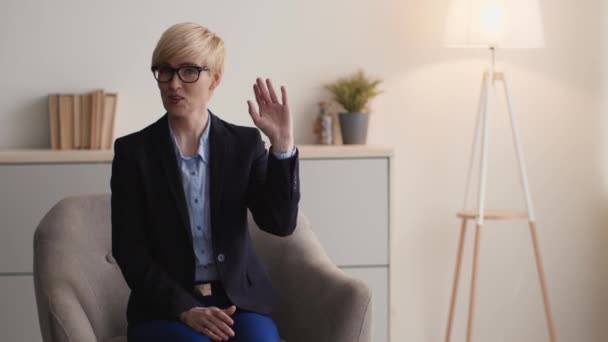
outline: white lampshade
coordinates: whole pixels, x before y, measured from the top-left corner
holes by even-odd
[[[544,46],[543,24],[538,0],[450,0],[446,32],[446,45],[453,47],[487,47],[491,46],[499,48],[540,48]]]

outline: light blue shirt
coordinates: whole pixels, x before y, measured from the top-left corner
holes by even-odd
[[[209,163],[210,159],[209,138],[211,120],[210,118],[200,138],[198,150],[193,156],[184,156],[181,151],[172,128],[169,126],[170,133],[173,141],[177,158],[178,168],[180,172],[191,225],[193,248],[196,260],[195,268],[195,281],[211,281],[219,279],[217,267],[215,263],[211,234],[210,196]],[[294,156],[296,152],[295,148],[291,151],[279,153],[273,152],[274,156],[279,159],[286,159]]]
[[[213,256],[213,250],[211,236],[209,177],[209,155],[209,135],[211,120],[209,120],[200,138],[198,150],[193,156],[184,156],[181,151],[178,144],[173,130],[169,127],[174,146],[176,152],[178,167],[181,173],[181,177],[191,225],[192,240],[196,262],[195,281],[210,281],[218,279],[218,273]]]

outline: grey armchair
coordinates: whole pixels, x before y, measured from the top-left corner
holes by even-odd
[[[126,342],[126,306],[129,290],[111,254],[110,195],[90,195],[64,199],[54,206],[41,222],[34,236],[34,279],[39,319],[43,341],[48,342]],[[329,260],[313,233],[305,216],[299,215],[296,232],[288,238],[279,238],[263,232],[257,228],[249,216],[250,231],[258,252],[263,260],[280,297],[280,304],[273,316],[277,323],[282,338],[288,342],[309,341],[353,342],[371,342],[371,291],[364,283],[346,275]]]

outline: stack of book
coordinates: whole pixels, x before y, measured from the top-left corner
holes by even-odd
[[[112,149],[117,99],[117,93],[106,93],[102,90],[96,90],[89,93],[77,95],[69,94],[52,94],[48,96],[50,142],[52,150],[81,149]]]

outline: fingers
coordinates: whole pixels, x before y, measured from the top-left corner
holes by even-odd
[[[256,100],[261,104],[264,103],[268,104],[269,103],[281,104],[274,89],[273,83],[270,78],[266,79],[266,83],[263,82],[261,78],[257,78],[255,83],[253,87],[254,87],[254,92],[256,96]],[[285,105],[286,95],[285,88],[281,86],[283,105]]]
[[[234,336],[234,332],[227,324],[223,322],[219,319],[215,317],[211,317],[208,322],[206,326],[207,329],[216,336],[221,337],[222,340],[228,340],[229,338]]]
[[[232,306],[226,309],[210,308],[215,316],[211,318],[211,320],[215,326],[220,329],[220,333],[215,332],[216,335],[224,337],[225,336],[234,337],[235,335],[234,331],[230,327],[235,323],[231,317],[236,311],[236,306]],[[223,332],[224,336],[221,336]]]
[[[234,323],[233,319],[225,312],[225,310],[220,309],[216,308],[213,308],[212,311],[214,315],[215,319],[217,319],[224,323],[229,325],[233,325]]]
[[[204,335],[209,337],[212,341],[220,341],[227,340],[227,337],[219,332],[209,321],[205,316],[205,311],[199,309],[187,318],[184,322],[198,332]]]
[[[232,316],[236,311],[236,306],[233,305],[228,308],[222,310],[229,316]]]
[[[266,101],[264,99],[260,89],[257,83],[253,85],[253,89],[256,100],[258,104],[258,105],[262,105],[266,104]],[[259,78],[258,79],[259,81]]]
[[[222,341],[227,340],[225,341],[229,340],[223,336],[218,335],[211,330],[211,329],[202,327],[202,331],[199,332],[207,336],[214,341]]]
[[[257,78],[256,81],[256,83],[257,87],[262,99],[267,103],[272,103],[272,100],[269,93],[267,88],[261,78]]]
[[[198,318],[194,318],[193,320],[196,326],[196,330],[215,341],[228,341],[230,338],[235,336],[234,332],[230,327],[235,323],[232,319],[225,311],[215,307],[208,307],[198,311]]]
[[[288,108],[288,103],[287,94],[285,86],[281,86],[282,100],[282,104],[286,107]]]
[[[257,124],[258,120],[260,119],[260,115],[256,109],[255,106],[251,100],[249,100],[247,101],[249,109],[249,113],[252,119],[257,126]]]
[[[269,122],[276,122],[281,119],[284,115],[289,113],[288,101],[286,89],[284,86],[280,86],[281,91],[282,101],[279,101],[272,82],[270,79],[266,79],[265,83],[259,76],[253,85],[253,89],[256,101],[258,105],[257,108],[253,102],[253,101],[248,100],[249,113],[255,125],[262,129],[262,126],[267,127]],[[267,117],[271,119],[268,121]]]
[[[268,90],[270,95],[270,99],[271,99],[273,103],[278,103],[280,104],[273,87],[272,82],[270,79],[267,79],[266,82]]]

